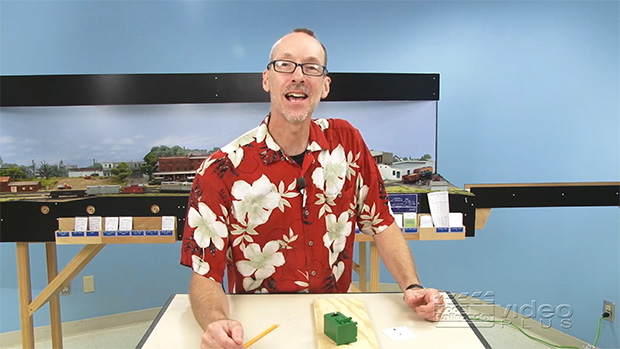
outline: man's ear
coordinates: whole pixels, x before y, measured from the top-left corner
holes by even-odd
[[[330,87],[331,79],[329,76],[326,76],[323,81],[323,89],[321,95],[321,99],[323,99],[327,97],[330,91]]]
[[[269,87],[268,74],[268,70],[264,70],[262,74],[262,86],[265,92],[270,92]]]

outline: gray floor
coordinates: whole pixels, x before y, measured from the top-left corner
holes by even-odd
[[[63,337],[63,349],[124,349],[135,348],[150,326],[151,322],[142,322],[131,325],[105,329],[85,333],[77,335]],[[52,349],[51,339],[43,341],[37,341],[35,344],[36,349]],[[7,347],[0,345],[1,349],[21,349],[21,346]]]

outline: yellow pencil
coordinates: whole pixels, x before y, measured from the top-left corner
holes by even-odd
[[[244,348],[247,348],[266,335],[273,330],[279,326],[276,324],[274,325],[273,325],[261,333],[244,344]]]

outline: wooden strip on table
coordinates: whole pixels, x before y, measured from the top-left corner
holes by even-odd
[[[370,320],[363,300],[359,298],[316,298],[313,302],[313,306],[316,328],[317,345],[318,349],[331,349],[335,348],[358,349],[378,349],[379,347],[375,334],[371,326]],[[338,311],[346,316],[351,317],[353,321],[357,322],[358,333],[357,336],[357,341],[346,345],[337,346],[335,342],[324,333],[323,320],[324,314],[334,312]]]

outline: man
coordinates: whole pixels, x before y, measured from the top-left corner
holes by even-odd
[[[263,89],[270,94],[271,110],[261,125],[245,134],[208,158],[198,170],[190,198],[183,242],[181,263],[193,268],[190,286],[190,299],[195,317],[205,331],[201,339],[202,348],[242,348],[243,336],[242,324],[229,318],[229,305],[221,284],[226,269],[229,291],[238,293],[347,292],[351,283],[355,224],[362,232],[373,236],[382,260],[404,292],[403,300],[422,317],[437,322],[443,310],[443,300],[437,290],[424,288],[420,285],[412,255],[404,238],[389,211],[387,195],[378,169],[359,132],[344,120],[332,119],[311,120],[311,116],[319,101],[328,96],[331,80],[326,70],[327,56],[325,48],[309,29],[297,29],[275,42],[262,81]]]

